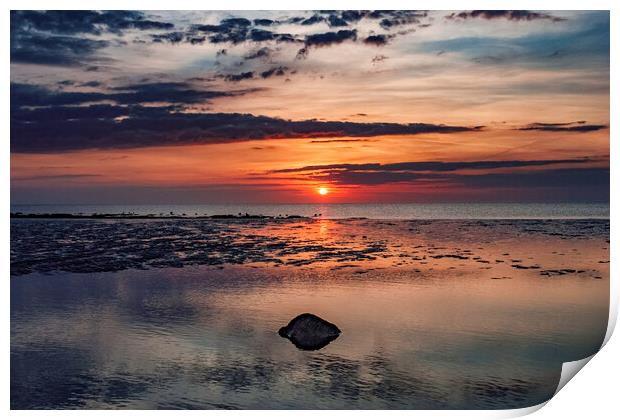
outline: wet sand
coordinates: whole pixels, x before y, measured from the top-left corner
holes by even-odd
[[[309,219],[305,220],[182,220],[171,221],[11,220],[11,404],[13,408],[512,408],[534,405],[549,398],[557,386],[562,362],[586,357],[598,349],[606,331],[609,295],[609,220],[394,221]],[[340,327],[342,335],[321,350],[305,353],[277,335],[277,329],[302,312],[313,312]]]

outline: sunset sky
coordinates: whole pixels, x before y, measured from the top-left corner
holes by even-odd
[[[144,204],[362,202],[608,201],[609,197],[609,12],[465,11],[136,12],[25,12],[11,12],[11,202],[17,204]]]

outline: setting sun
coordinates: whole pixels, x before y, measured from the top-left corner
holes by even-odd
[[[320,187],[319,189],[318,187],[318,193],[321,195],[327,195],[329,191],[328,190],[328,189],[324,187]]]

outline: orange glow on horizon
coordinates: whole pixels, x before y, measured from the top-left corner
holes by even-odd
[[[502,160],[537,160],[541,155],[570,160],[576,156],[602,156],[601,160],[556,166],[595,168],[608,166],[604,157],[609,155],[609,129],[593,133],[572,133],[565,136],[562,150],[556,149],[552,140],[559,134],[552,132],[540,132],[534,143],[520,131],[489,128],[487,132],[432,134],[413,136],[378,136],[371,142],[362,142],[354,147],[337,143],[314,143],[308,139],[260,140],[221,144],[134,148],[115,150],[91,150],[38,154],[16,153],[11,156],[11,181],[13,188],[28,191],[45,191],[57,188],[85,195],[78,199],[87,201],[99,196],[91,191],[104,191],[120,201],[152,202],[162,196],[152,191],[160,188],[173,200],[210,203],[320,203],[405,202],[483,199],[496,196],[501,192],[488,188],[476,188],[460,185],[457,179],[450,182],[432,178],[420,178],[412,182],[387,182],[363,183],[373,172],[364,172],[357,184],[357,178],[344,178],[337,181],[324,179],[328,172],[313,168],[328,165],[377,163],[382,165],[403,162]],[[484,175],[503,171],[478,169],[452,172],[457,175]],[[526,169],[512,168],[511,172],[517,173]],[[48,200],[57,198],[51,191]]]

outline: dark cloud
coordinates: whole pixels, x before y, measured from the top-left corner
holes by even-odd
[[[316,11],[311,17],[301,16],[292,17],[284,20],[254,19],[254,26],[273,26],[283,24],[299,24],[303,26],[310,26],[325,23],[331,27],[346,27],[357,23],[363,19],[376,20],[380,20],[380,25],[387,29],[397,26],[413,24],[420,24],[420,19],[428,17],[427,11],[407,10],[379,10],[375,11],[365,10],[345,10],[341,11],[331,10],[324,10],[320,11]]]
[[[260,73],[261,77],[264,78],[269,78],[275,76],[284,76],[289,69],[285,66],[277,66],[279,67],[274,67]]]
[[[114,33],[121,36],[125,30],[168,30],[173,28],[174,24],[146,19],[143,13],[135,11],[10,11],[10,29],[11,61],[17,63],[63,66],[76,66],[92,58],[97,51],[110,45],[110,41],[87,38],[82,35],[86,34],[99,36],[104,33]]]
[[[284,24],[307,26],[324,23],[331,27],[348,27],[363,19],[380,20],[380,25],[389,31],[393,27],[419,23],[419,19],[427,16],[427,12],[415,11],[351,11],[320,11],[309,17],[294,17],[283,20],[232,18],[223,19],[217,24],[193,24],[175,31],[172,23],[148,19],[142,12],[132,11],[23,11],[11,12],[11,58],[13,62],[67,66],[83,65],[96,58],[95,52],[115,42],[127,42],[122,40],[99,40],[75,36],[80,34],[99,35],[106,33],[121,35],[127,30],[157,31],[148,34],[146,39],[135,38],[131,42],[138,43],[150,42],[175,44],[184,43],[199,45],[208,42],[213,44],[228,43],[235,45],[245,42],[305,43],[305,46],[327,46],[341,43],[346,40],[357,41],[357,29],[345,29],[335,32],[318,33],[301,36],[288,33],[280,33],[264,29]],[[372,34],[362,40],[368,45],[384,45],[392,36]]]
[[[88,102],[101,101],[104,96],[100,93],[73,92],[57,91],[52,91],[37,85],[15,83],[11,83],[10,89],[11,112],[13,116],[13,110],[22,107],[45,106],[70,105]]]
[[[202,36],[189,36],[188,38],[187,36],[187,40],[190,44],[194,45],[198,44],[202,44],[206,41],[206,37]]]
[[[207,34],[207,39],[212,43],[225,43],[238,44],[246,41],[261,42],[271,41],[282,42],[302,42],[289,33],[278,33],[260,28],[252,28],[252,22],[243,18],[230,18],[222,20],[218,25],[200,25],[202,24],[191,25],[189,29],[185,34],[185,40],[189,40],[198,37],[202,34]],[[266,19],[254,20],[256,26],[271,26],[280,23]],[[267,21],[272,23],[270,25],[266,25]]]
[[[20,122],[25,122],[32,121],[38,123],[52,123],[56,121],[85,121],[97,119],[105,119],[112,120],[119,117],[124,117],[130,112],[137,112],[138,108],[130,108],[121,106],[104,104],[81,106],[57,106],[53,108],[17,109],[12,109],[11,114],[11,119]]]
[[[159,33],[149,34],[150,41],[158,43],[165,42],[175,44],[182,43],[201,44],[208,42],[216,44],[221,43],[230,43],[234,45],[249,41],[258,43],[269,42],[306,43],[306,46],[327,46],[349,40],[356,41],[356,29],[351,29],[303,36],[286,33],[275,32],[270,29],[283,24],[309,26],[324,23],[330,27],[349,27],[363,19],[380,20],[380,25],[389,31],[392,27],[413,24],[419,24],[419,19],[427,16],[427,12],[413,11],[319,11],[308,17],[298,16],[282,20],[262,19],[249,20],[244,18],[231,18],[223,19],[217,24],[191,24],[186,29]],[[146,20],[142,15],[135,15],[132,25],[147,28],[150,24],[153,29],[163,30],[173,28],[165,24]],[[366,43],[373,45],[384,45],[389,37],[385,35],[375,36],[371,35]],[[117,28],[131,25],[128,23],[115,23],[112,27]],[[83,30],[96,30],[98,26],[93,27],[87,26]],[[136,39],[132,42],[147,42],[142,39]],[[403,34],[408,31],[402,31],[397,34]]]
[[[541,131],[564,132],[588,132],[601,130],[607,128],[607,125],[593,124],[586,124],[586,121],[576,121],[578,122],[555,123],[533,123],[517,129],[521,131]]]
[[[448,172],[460,170],[485,169],[499,169],[549,165],[558,164],[578,164],[592,162],[587,158],[581,158],[577,159],[553,160],[539,160],[521,161],[517,160],[503,161],[479,161],[457,162],[432,161],[414,162],[404,162],[385,164],[375,163],[353,164],[340,164],[318,165],[309,166],[276,170],[272,171],[274,173],[290,173],[324,171],[331,173],[352,171],[395,172]]]
[[[254,19],[253,22],[255,26],[271,26],[278,23],[278,22],[275,21],[270,19]]]
[[[98,81],[90,81],[86,82],[79,84],[80,87],[98,87],[102,86],[102,83]]]
[[[194,24],[190,26],[190,30],[192,31],[210,33],[215,33],[226,32],[230,30],[232,28],[228,28],[222,25],[202,24]]]
[[[276,35],[273,32],[265,30],[259,29],[252,29],[250,33],[249,38],[253,41],[257,42],[268,41],[275,39]]]
[[[70,36],[55,36],[28,34],[11,34],[10,46],[11,62],[16,63],[21,63],[62,66],[77,66],[82,64],[84,60],[90,58],[99,50],[110,45],[108,41],[74,37]]]
[[[193,45],[202,44],[207,40],[206,36],[201,36],[191,32],[188,33],[176,31],[178,32],[171,32],[160,34],[154,34],[150,35],[152,41],[156,43],[160,43],[167,42],[173,44],[177,44],[182,42],[189,43]]]
[[[70,105],[77,105],[100,102],[111,102],[123,105],[135,105],[143,103],[170,103],[182,105],[186,104],[205,103],[214,98],[237,96],[252,92],[247,90],[227,91],[199,90],[186,83],[146,83],[120,86],[105,92],[85,92],[55,91],[36,85],[11,83],[10,95],[12,111],[22,107],[48,107]]]
[[[313,16],[313,23],[317,23],[325,21],[331,26],[346,26],[353,23],[356,23],[363,19],[378,20],[381,27],[385,29],[390,29],[397,26],[420,24],[420,19],[428,17],[428,12],[415,10],[378,10],[374,11],[362,10],[347,10],[345,11],[323,11],[319,13],[327,16],[325,17],[318,15]]]
[[[300,22],[300,24],[305,26],[317,24],[325,21],[324,17],[317,14],[315,14],[315,15]]]
[[[380,26],[385,29],[390,29],[401,26],[417,24],[421,23],[420,19],[428,17],[428,13],[424,11],[408,10],[402,11],[375,11],[368,16],[374,16],[383,17],[380,21]]]
[[[357,37],[357,30],[341,30],[336,32],[330,32],[317,34],[307,35],[305,39],[305,45],[308,47],[314,46],[315,47],[323,47],[341,43],[348,40],[355,41]]]
[[[327,22],[330,27],[344,27],[348,26],[348,22],[342,18],[336,15],[329,15],[327,19]]]
[[[290,34],[286,33],[277,33],[279,34],[275,34],[275,40],[278,42],[293,43],[304,42]]]
[[[226,18],[228,19],[223,19],[220,23],[220,25],[228,26],[247,27],[251,25],[252,23],[251,21],[245,18]]]
[[[365,11],[346,10],[341,12],[341,19],[345,21],[350,23],[354,23],[359,21],[365,16],[369,13]]]
[[[250,20],[243,18],[228,18],[220,21],[219,25],[192,25],[190,28],[190,34],[201,33],[211,34],[208,37],[209,41],[213,43],[228,43],[237,44],[252,38],[250,29],[252,24]],[[257,34],[257,38],[261,37],[260,33],[269,33],[269,31],[255,30]]]
[[[501,173],[481,175],[470,175],[462,176],[458,178],[463,185],[478,188],[529,188],[556,187],[572,189],[579,187],[599,188],[605,190],[609,193],[610,173],[609,168],[562,168],[560,169],[554,169],[535,171],[530,171],[523,173]]]
[[[377,35],[371,35],[365,38],[363,41],[365,44],[372,45],[381,46],[386,45],[393,36],[385,34],[381,34]]]
[[[308,54],[308,48],[304,47],[300,49],[299,49],[296,55],[296,59],[298,60],[302,60],[307,58]]]
[[[225,75],[223,76],[226,81],[237,82],[244,80],[251,79],[255,76],[253,71],[247,71],[249,72],[245,72],[237,74],[231,74]]]
[[[272,28],[282,24],[292,24],[304,26],[312,26],[320,23],[324,23],[331,27],[347,27],[363,19],[380,20],[380,25],[386,29],[411,24],[419,24],[419,19],[427,16],[427,12],[415,11],[319,11],[308,17],[294,17],[283,20],[260,19],[250,20],[243,18],[230,18],[221,20],[218,24],[192,24],[186,32],[170,32],[166,34],[152,34],[153,41],[158,42],[168,41],[172,43],[185,42],[203,43],[203,39],[200,35],[205,34],[207,40],[212,43],[228,43],[237,44],[248,41],[257,42],[303,42],[308,46],[327,46],[349,40],[355,41],[357,37],[356,29],[350,29],[324,33],[310,34],[302,37],[288,33],[280,33],[264,29],[266,27]],[[389,38],[386,34],[368,38],[368,44],[381,45]]]
[[[204,103],[215,98],[237,96],[245,94],[251,91],[225,91],[199,90],[184,82],[159,82],[155,83],[146,83],[120,86],[114,89],[123,92],[108,94],[108,98],[122,104],[133,104],[157,102],[168,102],[178,104],[185,104]]]
[[[134,11],[101,11],[69,10],[31,11],[11,11],[11,37],[17,33],[29,33],[33,31],[48,32],[56,34],[88,34],[99,35],[105,32],[111,32],[119,34],[128,29],[147,30],[166,30],[175,27],[172,23],[147,20],[142,12]]]
[[[223,143],[256,139],[283,138],[356,137],[370,137],[394,134],[447,133],[474,130],[468,127],[427,124],[363,123],[309,120],[296,121],[246,114],[204,113],[185,113],[175,106],[103,105],[69,106],[73,104],[102,98],[98,96],[87,97],[85,92],[70,96],[27,85],[13,89],[11,105],[11,151],[19,153],[41,153],[91,149],[111,149],[173,145]],[[156,100],[147,92],[142,92],[138,100]],[[161,92],[167,91],[165,86],[155,86],[154,90]],[[126,93],[136,95],[137,91]]]
[[[150,36],[154,42],[162,42],[166,41],[174,44],[179,43],[186,39],[185,33],[181,32],[171,32],[163,34],[154,34]],[[187,37],[188,40],[191,37]]]
[[[490,20],[495,19],[505,19],[513,21],[550,20],[556,22],[566,20],[563,18],[555,17],[546,13],[535,12],[524,10],[472,10],[474,11],[467,12],[453,13],[447,16],[448,19],[461,19],[461,20],[474,18],[478,18]]]
[[[248,35],[248,31],[247,27],[233,27],[228,31],[220,30],[212,31],[205,29],[201,30],[204,32],[216,32],[208,37],[209,41],[216,44],[221,43],[225,43],[238,44],[243,42],[247,40]],[[201,25],[204,27],[212,25]]]
[[[273,50],[267,47],[263,47],[256,50],[249,52],[246,56],[245,54],[244,59],[248,60],[259,59],[259,58],[264,59],[268,59],[271,55],[273,52]]]
[[[292,24],[296,24],[301,22],[307,18],[304,17],[299,16],[295,17],[292,17],[278,23]]]
[[[377,185],[406,182],[411,183],[420,180],[430,180],[440,178],[435,174],[425,174],[417,172],[403,172],[381,171],[374,171],[370,172],[362,171],[347,170],[343,171],[322,172],[318,174],[309,175],[308,177],[318,181],[332,184],[349,185]]]
[[[291,173],[297,179],[310,179],[324,183],[355,186],[391,184],[395,183],[418,184],[431,183],[436,190],[442,187],[479,190],[493,190],[495,199],[498,191],[542,191],[537,197],[543,199],[564,198],[575,199],[575,194],[579,192],[581,198],[606,200],[609,195],[609,167],[580,167],[558,168],[559,165],[584,164],[592,161],[585,159],[525,161],[467,162],[409,162],[385,165],[376,164],[342,165],[319,165],[311,167],[271,171],[275,173]],[[502,171],[476,174],[466,174],[455,172],[460,169],[496,169]],[[510,168],[528,168],[528,170],[509,172]],[[515,196],[509,194],[506,199]]]
[[[378,140],[364,139],[331,139],[327,140],[313,140],[309,142],[318,144],[325,143],[347,143],[368,142],[374,142]]]

